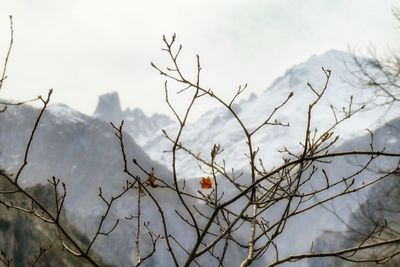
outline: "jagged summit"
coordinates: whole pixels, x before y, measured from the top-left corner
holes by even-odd
[[[163,114],[155,113],[150,116],[147,116],[140,108],[136,108],[130,109],[132,108],[128,108],[124,110],[124,115],[126,119],[133,122],[133,121],[137,122],[144,121],[151,124],[156,124],[160,126],[164,126],[169,124],[173,122],[173,120],[168,116]]]
[[[303,67],[309,67],[313,65],[331,65],[329,66],[340,65],[341,68],[343,62],[346,61],[352,61],[352,60],[354,56],[349,52],[335,49],[331,49],[319,54],[315,54],[311,56],[305,61],[292,67],[291,70],[292,68]]]
[[[125,129],[139,144],[143,145],[148,137],[160,132],[162,128],[172,123],[173,123],[172,119],[165,115],[156,113],[151,116],[147,116],[140,108],[129,108],[122,110],[118,93],[116,92],[111,92],[100,96],[99,97],[99,101],[92,117],[108,122],[114,122],[118,123],[123,120],[125,121]]]
[[[107,93],[103,95],[100,95],[96,109],[93,115],[93,117],[101,119],[108,122],[118,122],[124,119],[123,111],[122,110],[118,93],[114,91],[114,92]]]
[[[353,57],[353,56],[350,52],[336,49],[330,49],[320,54],[315,54],[310,57],[309,60],[316,59],[314,58],[324,59],[324,60],[328,58],[349,58],[349,59]]]
[[[297,65],[292,68],[305,68],[311,70],[316,69],[320,69],[323,67],[337,73],[339,75],[343,75],[344,72],[347,72],[347,67],[344,68],[344,63],[349,64],[348,67],[351,67],[353,60],[354,56],[349,52],[335,49],[331,49],[321,54],[314,55],[304,62]]]
[[[323,74],[321,68],[323,67],[328,70],[331,70],[333,75],[340,78],[345,77],[348,72],[348,68],[352,68],[353,56],[352,54],[348,52],[335,49],[331,49],[321,54],[317,54],[313,55],[303,62],[295,65],[288,69],[283,75],[279,77],[268,87],[267,91],[271,88],[278,88],[282,85],[292,87],[296,87],[300,84],[304,84],[308,81],[312,82],[313,81],[323,80]]]

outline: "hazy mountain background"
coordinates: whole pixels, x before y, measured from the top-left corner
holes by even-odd
[[[161,129],[165,129],[173,137],[177,130],[177,124],[166,115],[156,114],[148,116],[138,108],[121,109],[118,94],[114,92],[101,96],[93,116],[86,116],[62,104],[51,104],[45,114],[33,143],[28,165],[21,178],[23,185],[27,187],[45,183],[53,175],[67,183],[68,195],[66,201],[69,221],[89,239],[95,233],[95,225],[106,208],[97,195],[100,186],[107,197],[121,191],[127,177],[123,171],[123,163],[119,144],[108,121],[116,123],[125,120],[125,142],[130,168],[134,174],[146,179],[146,175],[132,164],[133,157],[148,170],[152,169],[168,183],[172,184],[170,167],[171,159],[170,154],[162,152],[170,149],[171,145],[163,136]],[[332,75],[327,92],[312,117],[313,126],[321,132],[333,122],[332,105],[339,113],[343,106],[347,106],[352,95],[354,109],[366,104],[366,110],[359,113],[343,124],[334,132],[342,137],[332,151],[369,150],[370,139],[365,127],[375,133],[374,145],[376,149],[385,147],[387,151],[400,152],[399,139],[399,107],[394,106],[391,110],[380,106],[373,108],[369,105],[381,102],[372,91],[353,88],[349,82],[349,71],[344,62],[351,62],[352,56],[345,52],[332,50],[320,55],[313,56],[306,61],[289,69],[260,95],[251,95],[236,104],[235,109],[248,127],[254,129],[293,91],[294,96],[285,107],[276,115],[276,119],[284,123],[289,123],[290,127],[267,126],[256,135],[254,142],[260,149],[259,154],[267,168],[282,163],[282,155],[277,151],[285,146],[295,152],[301,149],[299,143],[303,138],[306,122],[306,110],[315,95],[306,85],[308,81],[319,91],[325,80],[321,67],[332,70]],[[248,176],[245,139],[237,124],[224,109],[218,108],[204,114],[198,121],[188,124],[181,143],[208,159],[212,147],[216,142],[225,150],[219,157],[219,161],[226,160],[227,169],[233,168],[238,172],[244,172],[244,180]],[[38,112],[37,108],[26,105],[10,108],[0,115],[0,166],[10,172],[15,171],[22,162],[23,152]],[[105,261],[121,266],[130,266],[135,260],[134,246],[135,222],[124,218],[136,213],[136,191],[117,202],[107,226],[111,226],[116,218],[122,218],[120,225],[110,237],[100,238],[95,247],[96,251]],[[288,221],[287,232],[278,239],[280,256],[308,251],[312,242],[328,230],[342,231],[344,227],[332,214],[320,208]],[[153,192],[167,212],[167,222],[172,234],[189,247],[194,239],[194,234],[189,227],[176,216],[175,210],[183,211],[174,192],[155,188]],[[205,174],[198,168],[197,161],[180,151],[177,158],[179,179],[188,179],[186,191],[194,193],[199,189],[198,178]],[[337,159],[323,167],[335,179],[339,179],[356,171],[365,158],[354,157],[345,159]],[[344,220],[351,220],[351,216],[357,212],[358,205],[368,199],[368,191],[359,194],[357,199],[343,198],[334,202]],[[148,197],[143,197],[144,221],[150,221],[150,228],[157,230],[161,229],[160,219],[155,207]],[[377,175],[373,170],[391,167],[395,162],[382,158],[377,161],[373,167],[357,177],[357,184]],[[159,245],[157,253],[145,266],[163,266],[171,262],[164,245]],[[245,251],[233,246],[227,257],[227,265],[236,263],[245,256]],[[227,197],[234,194],[235,190],[227,185],[223,187]],[[246,240],[247,232],[245,228],[237,234],[240,239]],[[199,261],[206,267],[210,259],[205,254]],[[186,253],[179,249],[179,259],[185,259]],[[297,225],[310,226],[307,230],[299,231]],[[316,186],[324,180],[314,180],[312,184]],[[150,249],[148,241],[144,241],[147,247],[144,252]],[[296,264],[306,266],[308,262],[304,261]],[[258,263],[261,267],[270,259]],[[147,240],[147,234],[143,233],[142,239]]]

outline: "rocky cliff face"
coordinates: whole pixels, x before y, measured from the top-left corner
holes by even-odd
[[[98,104],[97,104],[93,117],[97,118],[101,118],[103,120],[107,122],[112,122],[117,123],[124,119],[124,116],[121,108],[120,101],[119,97],[117,92],[113,92],[99,96]]]
[[[121,109],[119,95],[115,91],[110,93],[99,96],[99,100],[95,111],[92,117],[100,119],[106,122],[120,123],[123,119],[125,123],[125,129],[134,139],[137,143],[141,145],[147,142],[148,138],[161,133],[161,129],[173,123],[173,122],[168,116],[160,114],[154,114],[148,117],[140,108],[128,108],[124,110]]]

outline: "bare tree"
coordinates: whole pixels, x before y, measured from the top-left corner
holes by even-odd
[[[173,183],[167,183],[165,177],[160,177],[151,169],[147,169],[131,155],[126,154],[123,124],[111,124],[119,142],[125,174],[129,177],[119,193],[107,198],[100,187],[99,197],[107,207],[87,245],[77,240],[61,219],[67,187],[55,177],[48,181],[54,192],[54,210],[48,207],[21,185],[19,179],[29,163],[30,147],[51,97],[52,89],[47,96],[36,99],[42,103],[26,146],[23,161],[15,175],[1,171],[1,179],[9,183],[9,188],[0,190],[0,205],[34,217],[58,229],[59,245],[72,255],[79,258],[94,266],[101,266],[92,247],[100,236],[110,236],[120,223],[118,218],[110,228],[105,224],[115,203],[132,192],[136,195],[137,213],[128,218],[136,221],[136,237],[133,242],[136,256],[135,266],[143,264],[160,253],[160,249],[167,248],[170,258],[170,263],[176,266],[200,266],[206,259],[209,266],[225,266],[229,250],[241,251],[244,256],[236,265],[247,266],[267,258],[266,266],[275,266],[307,259],[331,257],[358,263],[373,262],[390,259],[399,253],[398,248],[385,255],[365,255],[358,257],[359,253],[370,249],[399,244],[400,236],[383,236],[379,239],[373,238],[385,225],[372,229],[366,237],[343,249],[337,250],[315,251],[312,244],[301,253],[285,255],[280,250],[287,240],[280,238],[286,234],[291,221],[338,199],[354,194],[380,182],[387,177],[399,173],[399,164],[395,164],[381,173],[362,181],[356,179],[378,158],[389,157],[399,161],[400,154],[375,149],[372,142],[367,150],[356,150],[332,152],[339,137],[333,133],[336,127],[360,111],[365,107],[353,107],[351,98],[348,106],[339,112],[332,106],[333,125],[320,132],[313,123],[313,115],[329,87],[332,71],[322,67],[321,77],[325,80],[323,88],[315,88],[310,84],[306,85],[314,95],[314,100],[307,106],[305,132],[298,135],[303,137],[297,150],[285,148],[281,151],[283,164],[267,168],[259,156],[259,148],[254,145],[254,136],[267,127],[289,127],[288,123],[277,120],[276,116],[283,107],[290,104],[293,92],[279,103],[269,103],[276,106],[271,113],[260,119],[258,126],[249,129],[234,108],[235,101],[245,91],[246,86],[240,87],[230,100],[225,101],[210,89],[204,87],[201,81],[201,58],[196,55],[196,72],[192,81],[180,67],[179,58],[183,46],[176,46],[176,35],[169,38],[163,37],[164,49],[171,65],[165,68],[150,63],[166,79],[164,86],[167,104],[175,116],[180,129],[173,135],[164,130],[164,134],[171,144],[171,164]],[[215,101],[233,117],[246,138],[248,166],[240,175],[226,167],[226,162],[220,156],[223,149],[218,143],[210,148],[210,158],[204,157],[186,145],[181,139],[193,107],[203,98]],[[207,168],[209,174],[199,179],[197,192],[180,180],[180,171],[177,165],[177,153],[184,153]],[[364,163],[355,171],[351,171],[344,177],[332,177],[324,170],[335,163],[336,158],[361,157]],[[183,240],[174,235],[168,222],[168,216],[178,216],[182,224],[191,229],[195,236],[194,240]],[[171,83],[177,86],[176,92],[191,96],[184,113],[179,114],[169,97]],[[172,215],[167,213],[157,193],[163,190],[174,193],[180,204]],[[141,218],[147,212],[158,212],[161,228],[155,228]],[[17,195],[31,200],[32,206],[22,206],[4,199],[6,195]],[[140,177],[131,172],[129,168],[132,164],[140,168],[146,174]],[[151,247],[144,250],[142,232],[147,232]],[[7,254],[1,253],[0,262],[7,266],[11,264]],[[142,205],[146,202],[153,203],[154,210],[142,210]],[[2,77],[3,83],[9,56],[8,52]],[[314,225],[297,225],[300,231]],[[46,248],[41,248],[35,263],[39,260]]]
[[[359,206],[351,215],[349,220],[345,221],[340,215],[333,205],[325,208],[337,217],[346,227],[344,231],[337,232],[333,231],[327,231],[318,238],[316,242],[315,249],[320,250],[337,246],[353,246],[361,242],[369,243],[378,242],[384,240],[399,238],[399,222],[400,224],[398,199],[399,195],[398,178],[398,174],[395,174],[380,183],[373,185],[368,193],[365,201],[359,201]],[[335,266],[353,266],[367,258],[376,260],[363,264],[366,266],[374,266],[382,264],[386,266],[397,266],[399,262],[398,258],[392,259],[399,254],[398,247],[398,243],[393,243],[382,246],[374,247],[358,252],[354,254],[354,261],[350,261],[346,262],[339,259],[332,259],[328,261],[324,261],[324,265]],[[320,260],[312,260],[310,266],[320,266],[323,262]]]
[[[368,58],[362,58],[358,56],[361,53],[354,48],[350,50],[354,56],[352,61],[346,63],[350,66],[348,69],[351,77],[356,78],[356,82],[352,82],[353,86],[368,90],[374,89],[378,98],[385,99],[379,104],[382,105],[393,104],[400,101],[400,57],[397,49],[387,49],[386,53],[382,54],[382,51],[378,51],[375,47],[371,46],[367,53]],[[393,16],[400,23],[400,8],[393,8],[392,10]],[[356,68],[353,67],[354,64]]]
[[[394,175],[387,179],[383,182],[373,186],[371,190],[368,194],[367,200],[358,200],[359,204],[358,210],[351,215],[351,223],[342,221],[346,228],[345,232],[335,233],[336,237],[342,235],[346,241],[342,242],[352,243],[356,240],[379,240],[398,237],[398,227],[399,219],[397,215],[398,211],[395,199],[398,199],[397,184],[398,175]],[[375,47],[370,46],[366,53],[366,57],[361,57],[361,52],[355,48],[349,49],[353,55],[352,60],[346,63],[348,67],[348,73],[347,82],[354,87],[364,90],[375,90],[375,102],[370,104],[378,106],[386,106],[389,110],[400,101],[400,60],[398,48],[389,48],[385,51],[378,51]],[[376,261],[367,266],[373,266],[379,264],[384,264],[388,266],[398,266],[398,259],[391,261],[392,257],[397,255],[398,244],[391,244],[380,248],[373,248],[365,251],[364,254],[369,254],[369,257],[374,257]],[[400,9],[395,7],[392,11],[393,16],[397,22],[400,22]],[[333,213],[338,217],[337,211],[331,208],[328,210]],[[394,127],[399,131],[396,125],[391,125]]]

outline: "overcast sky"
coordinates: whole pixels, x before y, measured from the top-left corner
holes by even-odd
[[[165,63],[165,56],[161,50],[163,33],[169,36],[176,31],[179,43],[183,44],[182,65],[189,74],[193,69],[196,53],[201,56],[203,68],[202,84],[227,98],[233,94],[239,84],[248,83],[250,92],[260,93],[289,67],[305,60],[313,54],[319,54],[332,48],[346,50],[349,44],[363,49],[373,44],[379,49],[384,49],[388,46],[395,47],[399,44],[399,26],[391,15],[391,8],[400,2],[393,0],[252,0],[247,1],[231,0],[204,0],[200,1],[178,0],[143,1],[123,0],[108,1],[98,0],[0,0],[0,57],[4,58],[8,42],[8,15],[14,16],[15,44],[10,61],[7,81],[0,93],[1,98],[28,99],[44,93],[50,88],[55,88],[53,102],[62,102],[87,114],[93,114],[99,94],[114,91],[119,91],[123,108],[130,107],[140,107],[148,114],[157,112],[170,114],[164,99],[163,78],[149,66],[151,61]],[[196,108],[196,116],[203,112],[206,107]],[[185,101],[176,99],[175,105],[182,106]]]

